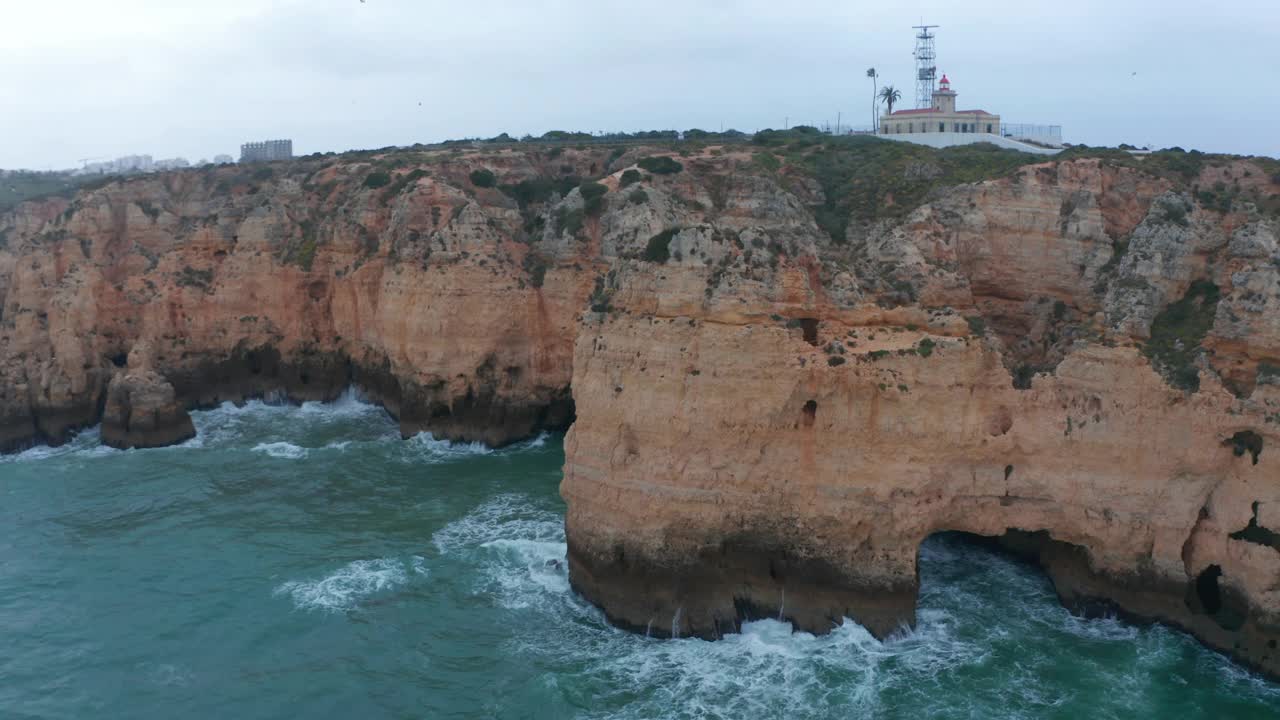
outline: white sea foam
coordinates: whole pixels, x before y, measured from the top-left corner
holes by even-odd
[[[95,427],[82,430],[73,435],[68,442],[60,446],[38,445],[14,454],[0,455],[0,463],[16,462],[20,463],[41,461],[53,458],[94,458],[129,452],[103,445],[100,438],[100,427]]]
[[[442,439],[436,439],[430,432],[420,432],[411,437],[406,441],[406,445],[422,459],[445,460],[492,454],[496,451],[480,442],[461,443]]]
[[[415,557],[409,568],[401,560],[390,558],[354,561],[331,574],[318,580],[286,582],[275,589],[275,595],[289,595],[298,609],[336,612],[354,609],[360,601],[378,593],[393,589],[406,583],[409,571],[422,575],[428,574],[423,558]]]
[[[563,520],[558,514],[532,507],[527,497],[519,494],[504,494],[493,497],[461,518],[450,523],[433,534],[433,541],[440,554],[449,554],[482,546],[497,541],[528,541],[548,543],[564,543]]]
[[[261,452],[275,458],[292,459],[300,459],[307,456],[308,450],[288,442],[273,442],[271,443],[260,443],[251,449],[255,452]]]

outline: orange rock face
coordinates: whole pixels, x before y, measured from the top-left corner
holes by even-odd
[[[742,145],[689,153],[680,173],[622,176],[654,148],[396,152],[170,173],[108,184],[72,199],[28,203],[0,220],[0,450],[65,439],[73,429],[102,421],[104,440],[123,446],[163,445],[187,435],[186,409],[259,396],[326,400],[355,384],[399,418],[402,430],[498,444],[571,421],[563,482],[571,582],[618,624],[640,630],[715,637],[756,616],[782,617],[816,633],[849,616],[882,637],[914,621],[918,545],[931,533],[952,529],[996,538],[1045,566],[1065,603],[1081,612],[1112,611],[1173,624],[1271,674],[1280,670],[1280,384],[1280,253],[1271,174],[1247,161],[1211,164],[1182,179],[1132,163],[1085,159],[1027,165],[1007,177],[934,190],[906,216],[861,217],[829,235],[834,186],[797,160],[763,162]],[[579,178],[597,178],[605,194],[585,199]],[[935,172],[917,163],[912,178]]]
[[[61,443],[72,430],[98,421],[113,376],[151,367],[172,386],[180,403],[194,408],[269,394],[299,400],[332,399],[354,383],[398,417],[405,435],[425,430],[444,437],[502,444],[545,427],[563,427],[573,418],[568,386],[576,320],[594,278],[577,247],[539,258],[536,284],[528,260],[533,250],[519,204],[497,190],[473,187],[467,179],[474,159],[417,154],[389,172],[393,183],[365,182],[391,164],[380,158],[182,172],[116,182],[66,201],[27,204],[0,222],[7,241],[0,251],[0,294],[4,299],[0,331],[0,449],[41,441]],[[506,183],[554,174],[531,156],[508,154],[485,159]],[[603,159],[573,152],[557,161],[582,175]]]
[[[1027,167],[1010,179],[954,188],[897,224],[851,232],[849,246],[832,248],[816,235],[758,278],[749,262],[702,262],[710,250],[667,264],[624,262],[616,268],[610,312],[588,315],[576,344],[573,387],[578,417],[566,440],[565,496],[572,582],[619,624],[654,633],[716,637],[751,617],[784,617],[806,630],[822,633],[849,616],[883,637],[914,621],[918,545],[931,533],[956,530],[997,538],[1045,566],[1065,603],[1083,613],[1110,612],[1173,624],[1273,675],[1280,672],[1280,512],[1280,433],[1280,385],[1256,368],[1261,355],[1273,363],[1280,260],[1273,218],[1209,212],[1158,178],[1089,161]],[[1205,347],[1189,370],[1199,389],[1178,387],[1168,358],[1139,345],[1187,330],[1169,306],[1179,302],[1206,317]],[[1215,309],[1184,299],[1195,282],[1212,282],[1221,294]]]

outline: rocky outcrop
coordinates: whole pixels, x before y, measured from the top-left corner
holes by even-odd
[[[951,189],[897,223],[866,227],[842,247],[813,232],[773,263],[732,248],[712,262],[621,263],[614,274],[607,311],[588,315],[576,345],[573,387],[579,420],[566,438],[565,499],[571,581],[620,625],[659,635],[720,636],[749,618],[780,617],[818,633],[850,616],[881,637],[914,623],[918,545],[936,531],[960,531],[996,538],[1042,562],[1069,608],[1168,622],[1270,674],[1280,674],[1280,522],[1265,509],[1280,504],[1280,389],[1255,369],[1276,357],[1266,311],[1280,296],[1271,289],[1280,265],[1269,241],[1277,222],[1246,205],[1226,213],[1204,209],[1175,180],[1091,160],[1023,168],[1013,178]]]
[[[195,436],[195,429],[188,411],[176,400],[173,387],[153,370],[135,373],[122,373],[113,378],[108,387],[101,428],[101,436],[104,444],[122,449],[160,447],[182,442]]]
[[[570,422],[563,484],[572,585],[620,625],[658,635],[720,636],[752,617],[781,617],[817,633],[850,616],[882,638],[915,621],[918,545],[933,532],[961,531],[992,538],[1044,565],[1067,606],[1171,623],[1267,672],[1280,675],[1280,362],[1280,187],[1266,162],[1163,153],[1141,160],[1107,155],[1028,164],[993,149],[934,150],[867,139],[829,141],[773,134],[761,146],[572,148],[434,149],[307,158],[293,163],[185,171],[109,184],[67,200],[28,203],[0,219],[0,449],[64,440],[73,429],[101,421],[107,442],[138,447],[176,441],[190,434],[185,409],[261,396],[323,401],[355,384],[399,419],[401,430],[497,444]],[[679,162],[641,162],[648,155],[670,155]]]
[[[173,388],[176,403],[189,409],[266,396],[295,401],[332,399],[354,384],[397,416],[405,436],[426,430],[442,437],[501,445],[545,428],[565,428],[574,415],[568,386],[577,316],[594,284],[594,256],[576,244],[555,255],[538,249],[532,227],[572,184],[547,179],[598,172],[609,150],[568,151],[559,157],[505,153],[482,158],[446,153],[369,154],[248,167],[195,170],[117,181],[67,200],[28,203],[0,219],[0,297],[0,449],[11,450],[36,442],[62,443],[74,429],[98,423],[107,404],[108,387],[135,346],[150,346],[149,367]],[[468,175],[483,165],[504,184],[533,187],[538,197],[519,201],[495,188],[474,186]]]

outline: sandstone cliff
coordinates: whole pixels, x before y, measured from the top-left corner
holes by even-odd
[[[565,496],[572,581],[617,623],[656,634],[720,635],[751,617],[784,617],[815,633],[851,616],[882,637],[914,622],[918,544],[933,532],[952,530],[996,537],[1042,561],[1069,606],[1170,622],[1272,674],[1280,673],[1280,452],[1280,391],[1275,319],[1280,308],[1280,248],[1273,206],[1278,187],[1262,167],[1238,161],[1184,176],[1125,163],[1080,159],[1025,166],[1000,179],[945,189],[898,220],[854,222],[834,241],[803,213],[793,218],[780,208],[809,205],[782,165],[771,209],[737,201],[736,180],[711,212],[676,218],[672,257],[663,263],[625,260],[616,264],[607,308],[587,316],[576,344],[573,389],[579,418],[566,439]],[[1237,199],[1224,204],[1216,175],[1236,180]],[[690,177],[705,187],[724,180]]]
[[[496,189],[477,187],[469,178],[477,159],[438,151],[390,157],[369,154],[256,167],[207,169],[118,181],[68,200],[28,203],[0,221],[0,344],[0,449],[65,440],[71,430],[99,421],[112,380],[146,367],[161,375],[183,406],[198,407],[268,395],[296,400],[331,399],[354,383],[398,417],[405,435],[427,430],[447,438],[502,444],[542,428],[566,426],[573,416],[568,387],[577,317],[593,284],[589,258],[577,247],[537,257],[524,224],[544,203],[523,212],[520,203]],[[534,154],[502,153],[484,159],[503,183],[551,186],[545,178],[596,173],[606,151],[569,152],[554,160]]]
[[[1089,154],[1048,162],[982,148],[940,152],[870,140],[785,139],[674,152],[646,147],[395,151],[309,158],[285,164],[186,171],[108,184],[65,200],[28,203],[0,219],[0,448],[64,440],[76,428],[102,421],[104,441],[141,448],[187,437],[185,409],[258,396],[326,400],[353,383],[399,418],[402,430],[498,444],[578,418],[566,439],[565,495],[571,581],[617,623],[657,634],[721,635],[751,617],[780,616],[819,633],[847,615],[883,637],[914,621],[918,543],[935,531],[956,530],[994,537],[1043,563],[1069,606],[1170,622],[1274,675],[1280,668],[1280,259],[1277,168],[1266,161],[1165,154],[1146,159]]]

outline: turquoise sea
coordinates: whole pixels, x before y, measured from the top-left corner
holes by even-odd
[[[418,437],[405,441],[382,410],[348,396],[336,403],[286,407],[255,403],[196,413],[197,438],[179,447],[139,451],[108,450],[90,430],[68,445],[0,457],[0,718],[881,718],[1280,718],[1280,686],[1261,679],[1174,630],[1069,616],[1040,571],[954,536],[935,536],[921,551],[922,595],[918,629],[881,644],[851,621],[824,637],[793,633],[783,622],[759,621],[721,642],[648,639],[614,629],[569,589],[564,563],[563,504],[557,493],[563,459],[560,436],[546,435],[500,451]]]

